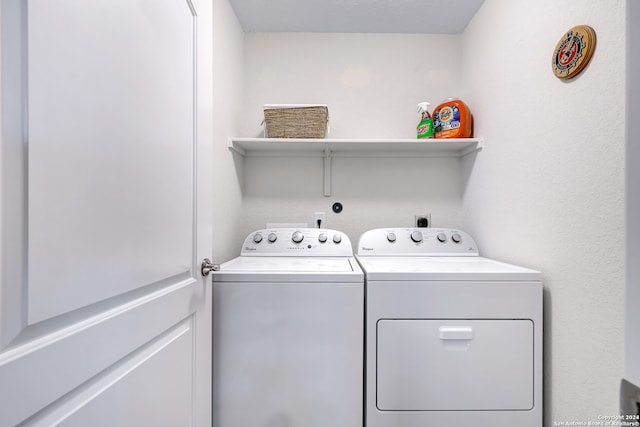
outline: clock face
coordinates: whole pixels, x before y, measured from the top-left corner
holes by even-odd
[[[581,73],[589,62],[595,49],[596,41],[596,35],[594,30],[588,26],[582,25],[571,28],[559,41],[554,51],[552,59],[552,68],[555,75],[561,79],[569,79],[574,77]]]

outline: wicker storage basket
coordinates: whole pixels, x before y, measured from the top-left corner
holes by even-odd
[[[328,107],[324,105],[280,105],[269,104],[264,106],[265,128],[265,135],[269,138],[323,138],[327,135],[328,119]]]

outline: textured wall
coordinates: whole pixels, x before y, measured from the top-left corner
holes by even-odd
[[[625,363],[625,378],[640,387],[640,309],[640,247],[634,240],[640,236],[640,177],[640,170],[637,166],[640,159],[640,121],[638,121],[638,113],[640,109],[640,27],[636,24],[640,23],[640,2],[633,0],[628,0],[628,4],[627,77],[627,143],[626,164],[627,238],[627,266],[625,341],[626,354]]]
[[[214,247],[213,262],[222,262],[235,256],[243,238],[239,214],[242,210],[242,195],[241,191],[242,171],[242,162],[238,162],[228,149],[228,138],[238,133],[238,123],[241,118],[243,85],[243,39],[244,35],[230,6],[228,0],[214,0],[213,7],[214,30],[213,45],[214,75],[213,79],[214,113],[214,147],[213,151],[214,173],[214,212],[213,231]]]
[[[312,224],[314,212],[321,211],[325,213],[326,227],[343,231],[356,243],[359,236],[368,229],[393,226],[411,226],[414,220],[413,213],[431,212],[434,224],[461,227],[459,159],[427,159],[337,158],[333,160],[333,194],[331,198],[322,197],[322,158],[302,159],[248,158],[245,164],[246,171],[243,212],[244,233],[263,227],[266,222],[302,222]],[[331,206],[336,201],[342,202],[344,209],[342,213],[336,214],[331,211]]]
[[[427,99],[434,104],[451,95],[460,95],[460,36],[290,33],[250,33],[245,35],[245,92],[241,136],[261,136],[262,105],[266,103],[324,103],[329,105],[331,138],[414,138],[419,117],[416,104]],[[431,213],[435,225],[460,227],[461,176],[458,159],[403,158],[399,159],[363,158],[335,158],[332,165],[333,197],[323,197],[322,158],[248,158],[245,162],[245,175],[242,225],[245,233],[264,226],[266,222],[313,222],[313,212],[325,212],[326,226],[344,231],[355,241],[367,229],[389,226],[412,226],[414,213]],[[338,215],[332,213],[331,206],[336,200],[344,203],[344,211]],[[437,60],[430,54],[439,51]]]
[[[262,136],[262,106],[266,103],[323,103],[329,105],[331,131],[330,138],[414,138],[419,117],[416,104],[422,101],[428,101],[434,104],[450,96],[457,95],[460,88],[460,36],[365,34],[286,33],[247,33],[245,39],[245,91],[242,136]]]
[[[623,370],[624,249],[625,49],[625,1],[542,0],[535,3],[504,0],[487,0],[463,35],[463,75],[476,121],[476,132],[485,138],[485,148],[475,160],[465,159],[465,187],[463,198],[465,228],[477,238],[483,254],[542,270],[545,283],[545,382],[546,426],[555,421],[594,421],[600,415],[616,415],[618,408],[618,389]],[[557,41],[568,28],[586,23],[597,31],[598,43],[593,60],[582,75],[568,82],[559,81],[551,72],[551,55]]]

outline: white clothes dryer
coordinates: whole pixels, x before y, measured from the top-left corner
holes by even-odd
[[[348,237],[339,231],[324,229],[266,229],[253,232],[245,239],[240,256],[220,266],[220,270],[213,273],[213,358],[213,427],[261,426],[266,427],[351,427],[363,425],[364,275],[353,255],[353,249]]]
[[[365,426],[372,427],[472,426],[477,427],[542,427],[542,372],[543,290],[540,272],[480,257],[473,238],[461,230],[429,228],[390,228],[367,231],[361,236],[357,249],[357,258],[365,272],[366,292],[366,359]]]

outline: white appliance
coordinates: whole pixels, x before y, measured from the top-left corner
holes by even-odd
[[[391,228],[371,230],[361,236],[357,249],[357,258],[365,272],[366,292],[366,362],[365,423],[367,427],[471,426],[476,427],[542,427],[542,284],[539,272],[480,257],[474,239],[461,230],[428,228]]]
[[[219,271],[213,273],[213,322],[214,362],[213,371],[214,427],[357,427],[363,425],[364,275],[353,255],[353,249],[348,237],[337,231],[325,229],[264,229],[250,234],[243,243],[241,256],[221,265]]]

